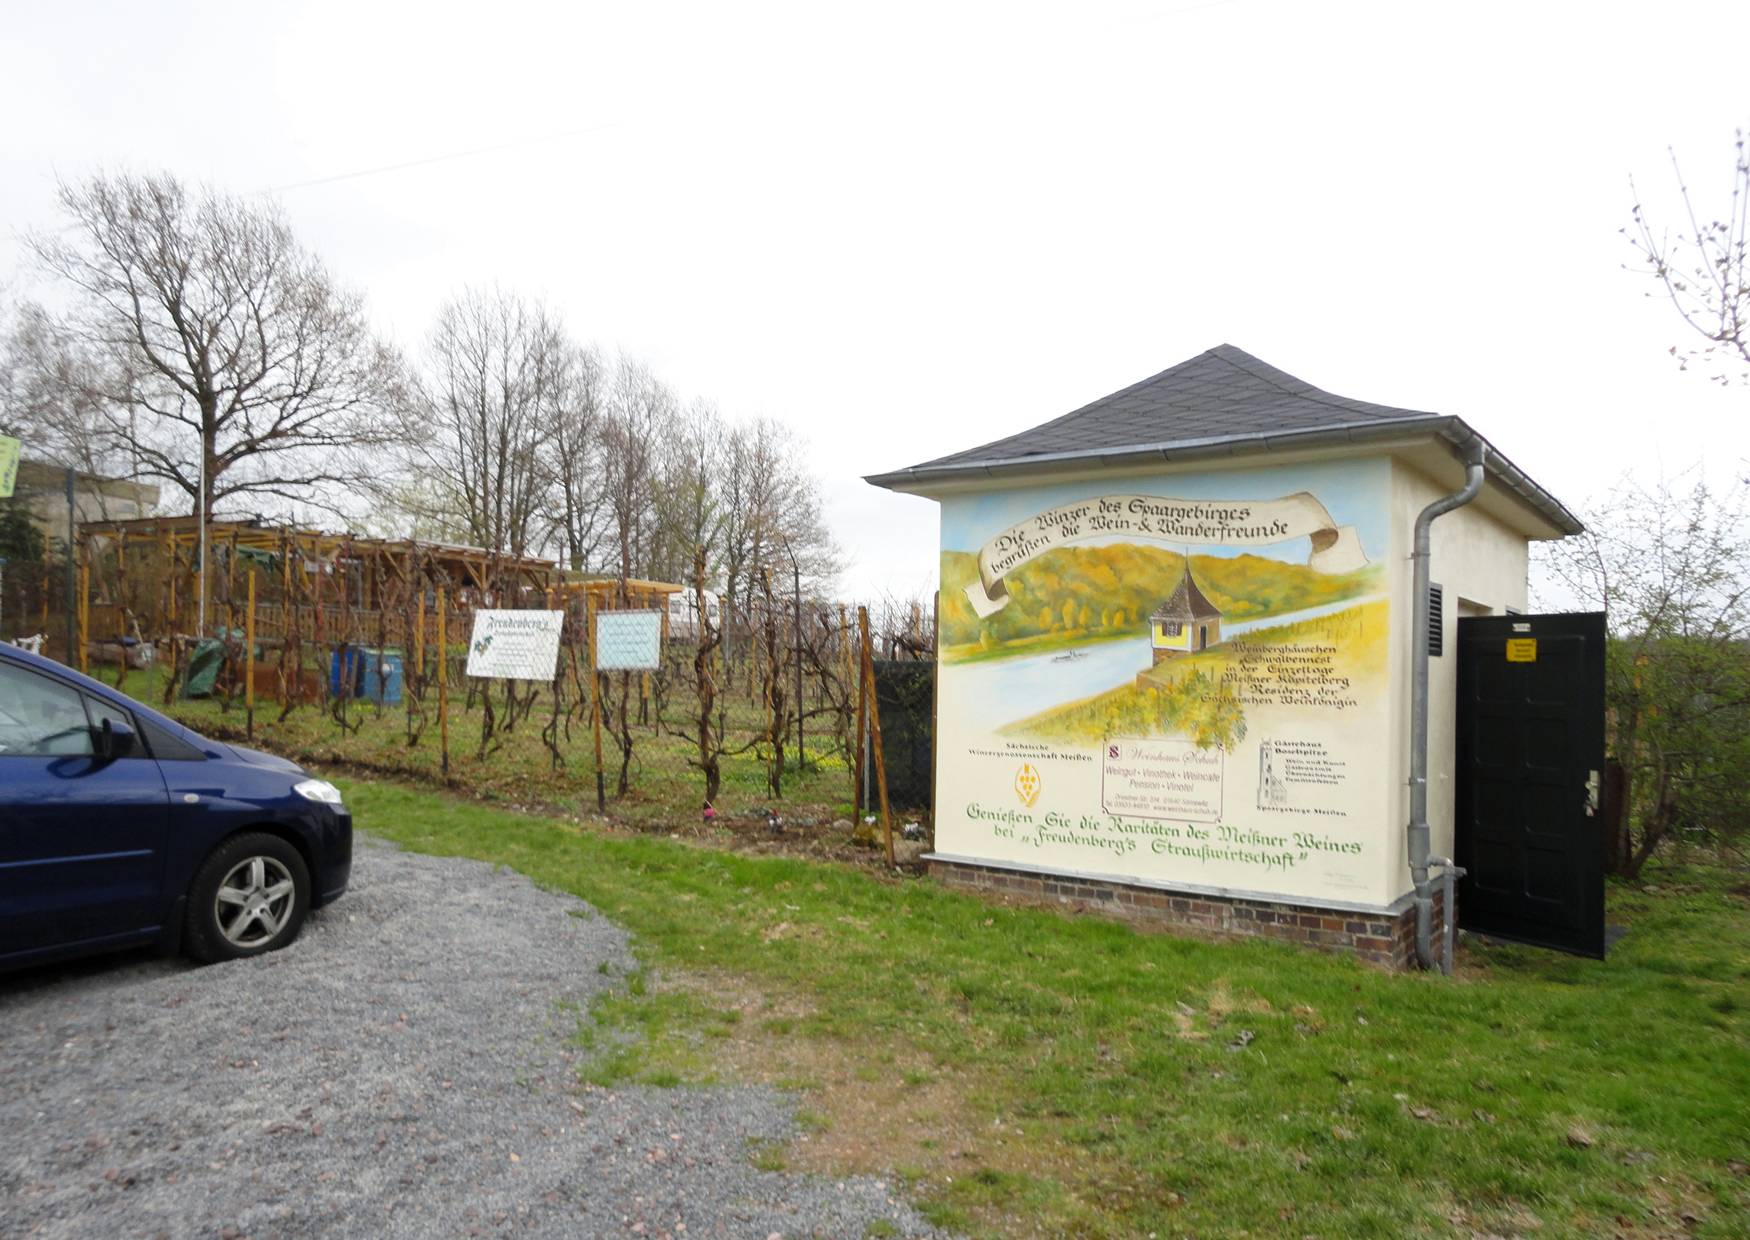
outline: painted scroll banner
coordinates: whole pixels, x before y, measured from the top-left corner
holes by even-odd
[[[1091,498],[1041,512],[993,536],[978,552],[980,582],[966,586],[966,596],[981,619],[999,612],[1009,602],[1004,576],[1053,548],[1077,542],[1139,539],[1185,545],[1267,546],[1299,537],[1311,539],[1308,566],[1323,573],[1348,573],[1366,566],[1369,562],[1354,526],[1338,526],[1326,508],[1308,491],[1265,501],[1194,500],[1142,495],[1111,495]]]

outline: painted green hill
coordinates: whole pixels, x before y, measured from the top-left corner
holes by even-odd
[[[1003,610],[981,622],[965,596],[965,587],[978,579],[976,555],[964,552],[943,552],[940,567],[942,641],[952,654],[957,646],[961,657],[991,657],[1106,636],[1119,637],[1144,632],[1149,614],[1171,594],[1183,574],[1186,557],[1178,552],[1150,545],[1114,544],[1055,548],[1005,578],[1011,601]],[[1191,569],[1199,586],[1228,620],[1248,620],[1300,610],[1363,595],[1375,587],[1378,572],[1372,567],[1348,574],[1330,575],[1304,566],[1247,554],[1231,558],[1190,555]]]

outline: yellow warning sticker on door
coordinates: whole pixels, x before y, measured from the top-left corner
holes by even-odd
[[[1511,638],[1506,640],[1506,661],[1511,662],[1531,663],[1537,661],[1537,638]]]

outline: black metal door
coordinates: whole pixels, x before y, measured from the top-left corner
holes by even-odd
[[[1469,872],[1459,885],[1458,924],[1468,930],[1598,958],[1604,955],[1603,891],[1604,823],[1599,797],[1604,763],[1603,708],[1605,621],[1603,613],[1463,618],[1458,621],[1458,690],[1455,860]]]

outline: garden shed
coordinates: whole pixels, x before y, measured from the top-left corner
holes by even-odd
[[[996,441],[867,480],[941,504],[934,874],[951,883],[1099,904],[1127,916],[1307,942],[1402,967],[1440,933],[1443,902],[1432,876],[1453,855],[1460,788],[1457,623],[1491,615],[1526,631],[1529,544],[1579,532],[1577,519],[1461,418],[1334,396],[1225,344],[1053,420]],[[1517,836],[1506,887],[1550,860]],[[1521,773],[1478,784],[1482,819]],[[1495,679],[1521,698],[1520,679]],[[1564,749],[1564,768],[1586,747]]]

